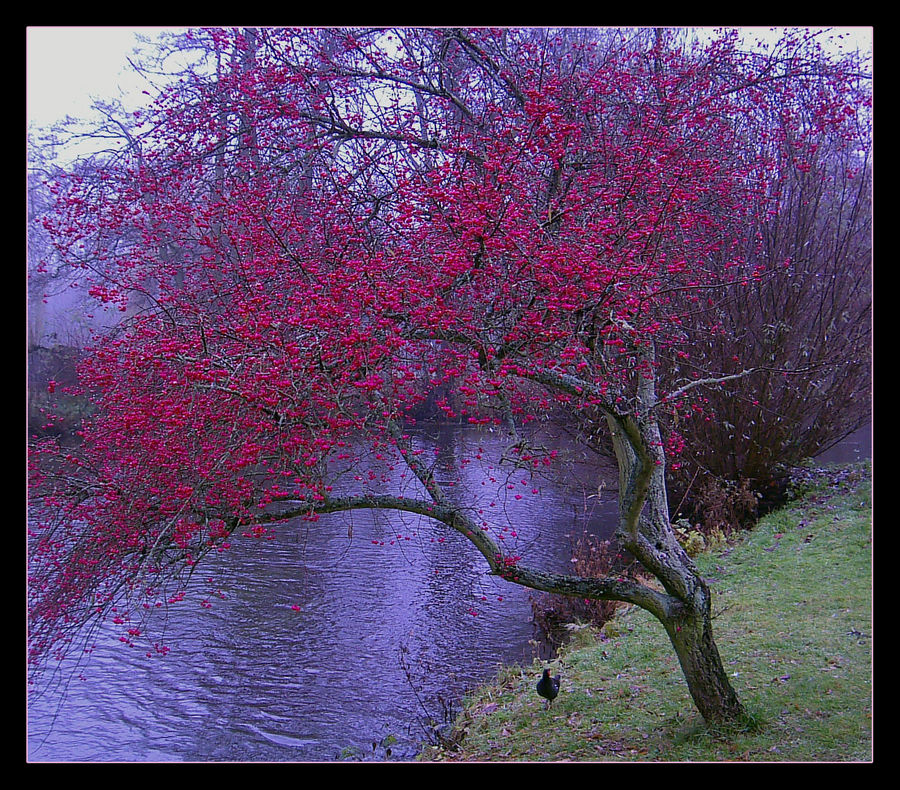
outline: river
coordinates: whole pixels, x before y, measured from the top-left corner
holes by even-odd
[[[215,558],[182,603],[172,608],[164,625],[169,655],[148,659],[142,649],[123,647],[116,631],[105,634],[81,670],[60,675],[60,685],[30,702],[28,748],[31,761],[319,761],[339,759],[410,759],[425,738],[429,719],[439,725],[465,690],[489,679],[501,664],[532,661],[536,650],[529,591],[486,574],[487,565],[466,539],[430,521],[385,512],[359,511],[286,524],[272,540],[243,539]],[[480,508],[509,548],[535,565],[564,571],[570,559],[571,539],[584,529],[603,538],[612,534],[615,521],[615,492],[597,495],[596,464],[573,464],[557,478],[536,477],[507,466],[486,466],[502,447],[498,436],[456,426],[441,426],[441,436],[418,435],[418,447],[437,454],[438,474]],[[466,448],[473,441],[484,448],[482,464]],[[205,594],[208,577],[223,597]],[[470,460],[457,480],[462,454]]]
[[[30,761],[301,761],[411,759],[424,739],[429,720],[440,724],[464,691],[489,679],[503,663],[529,662],[536,655],[529,591],[487,575],[484,561],[463,537],[427,520],[383,512],[359,511],[286,524],[272,540],[241,539],[206,568],[183,603],[172,608],[164,625],[169,655],[148,659],[143,651],[122,646],[115,631],[105,635],[81,671],[59,674],[60,684],[29,703],[28,753]],[[416,446],[436,456],[438,476],[481,512],[511,549],[534,565],[564,571],[570,560],[571,537],[585,530],[601,537],[610,537],[615,525],[615,476],[595,459],[571,459],[554,477],[534,476],[508,466],[487,464],[503,447],[498,436],[457,426],[441,426],[437,434],[419,433]],[[865,427],[819,459],[842,462],[869,456],[872,433]],[[483,447],[482,459],[476,462],[472,444]],[[208,594],[208,577],[222,596]],[[597,492],[598,478],[611,483]]]

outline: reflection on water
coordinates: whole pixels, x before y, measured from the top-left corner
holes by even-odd
[[[29,759],[34,760],[113,761],[231,760],[250,761],[331,760],[341,755],[383,760],[390,742],[393,759],[411,756],[424,738],[422,727],[427,713],[439,723],[448,701],[492,675],[499,664],[532,659],[530,592],[487,575],[484,561],[464,538],[430,521],[404,514],[359,511],[279,526],[274,540],[241,539],[207,568],[195,592],[168,613],[164,642],[173,649],[166,657],[147,659],[142,650],[122,647],[113,633],[99,645],[79,678],[70,676],[68,686],[36,699],[29,708]],[[487,464],[502,448],[497,437],[443,425],[437,441],[418,435],[417,446],[434,454],[438,474],[498,532],[508,549],[535,565],[565,571],[570,557],[570,536],[584,529],[603,536],[611,535],[615,520],[614,490],[597,497],[597,464],[567,467],[562,479],[538,479],[516,468]],[[200,605],[207,576],[224,595],[209,608]],[[463,447],[474,438],[485,449],[480,460]]]

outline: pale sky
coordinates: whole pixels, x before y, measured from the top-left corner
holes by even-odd
[[[44,126],[61,120],[68,114],[82,119],[90,115],[91,97],[116,98],[123,92],[140,94],[143,87],[128,65],[126,58],[137,45],[136,32],[150,35],[165,28],[141,27],[28,27],[26,31],[26,110],[28,121]]]
[[[144,87],[129,69],[126,59],[136,45],[135,32],[149,35],[168,28],[153,27],[46,27],[32,26],[26,30],[26,53],[27,112],[28,120],[42,126],[61,120],[68,114],[82,119],[90,115],[91,97],[116,98],[123,92],[139,96]],[[844,46],[860,44],[862,49],[872,50],[872,27],[834,27],[835,33],[848,33]],[[746,31],[766,31],[761,27],[745,27]]]

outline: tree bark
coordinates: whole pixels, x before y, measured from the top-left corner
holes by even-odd
[[[699,577],[694,600],[674,616],[662,621],[677,655],[691,695],[697,708],[707,723],[713,725],[735,723],[744,718],[745,712],[727,676],[712,633],[711,598],[708,587]]]
[[[694,563],[678,542],[670,523],[665,478],[665,454],[655,410],[657,405],[654,370],[655,362],[651,346],[644,355],[645,370],[638,383],[634,412],[628,416],[607,413],[620,473],[619,509],[620,515],[619,537],[623,544],[663,585],[666,592],[678,602],[659,611],[651,611],[664,626],[677,655],[692,698],[707,723],[714,725],[740,721],[744,716],[744,710],[727,676],[712,634],[711,592]]]

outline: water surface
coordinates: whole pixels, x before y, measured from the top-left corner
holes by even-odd
[[[312,761],[340,759],[407,759],[414,755],[430,723],[439,724],[463,691],[490,678],[503,663],[529,662],[535,653],[529,591],[488,575],[485,561],[463,537],[427,519],[382,511],[358,511],[281,525],[272,540],[242,539],[199,572],[192,590],[158,627],[170,654],[147,659],[144,649],[123,647],[116,632],[107,633],[80,672],[59,676],[65,682],[29,705],[29,759],[35,761]],[[531,564],[560,571],[569,567],[571,537],[585,529],[604,537],[611,534],[615,520],[615,492],[597,491],[599,468],[589,459],[554,478],[491,462],[502,448],[500,438],[458,427],[442,427],[441,435],[417,437],[418,447],[434,454],[442,481],[497,531],[510,552],[519,553]],[[472,446],[485,449],[477,460]]]

